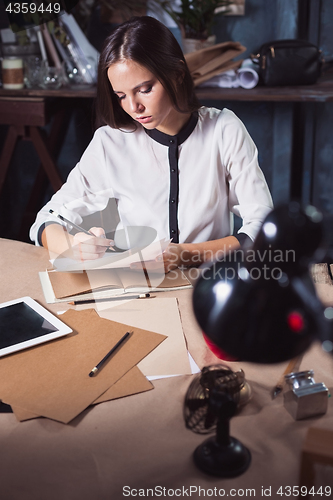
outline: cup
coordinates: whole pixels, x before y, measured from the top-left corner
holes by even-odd
[[[54,89],[59,89],[65,82],[65,76],[63,67],[51,67],[47,66],[45,70],[41,85],[40,86],[45,89],[56,90]]]
[[[44,77],[47,63],[40,56],[36,55],[30,55],[25,58],[25,64],[24,83],[27,88],[38,88],[43,82]]]
[[[64,64],[64,68],[68,83],[71,88],[77,88],[79,89],[88,88],[95,83],[95,76],[97,72],[94,66],[94,62],[89,62],[85,65],[83,64],[77,65],[73,60],[67,60]]]
[[[24,78],[23,59],[15,57],[10,57],[2,59],[2,80],[4,89],[22,89],[24,86]]]

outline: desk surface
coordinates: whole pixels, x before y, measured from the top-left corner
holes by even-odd
[[[232,488],[244,490],[236,498],[245,496],[245,489],[255,489],[256,497],[262,498],[261,488],[272,488],[272,500],[284,498],[276,493],[279,487],[298,486],[300,452],[308,427],[333,429],[333,402],[331,397],[327,415],[296,422],[284,408],[281,396],[272,401],[269,393],[287,364],[260,366],[247,363],[232,363],[233,368],[243,368],[253,391],[253,398],[231,422],[231,433],[252,450],[252,464],[245,474],[233,479],[220,479],[208,476],[197,470],[192,461],[192,452],[205,438],[186,429],[183,422],[182,411],[184,397],[192,376],[183,376],[155,381],[155,390],[133,396],[100,404],[85,411],[68,425],[42,418],[19,423],[12,413],[0,413],[0,496],[5,500],[117,500],[123,498],[123,486],[142,490],[159,486],[166,489],[197,488],[225,490],[227,496]],[[15,241],[0,239],[0,301],[9,300],[28,294],[45,305],[37,273],[44,270],[49,264],[46,250]],[[201,367],[217,360],[206,348],[191,309],[191,290],[182,290],[177,292],[183,325],[190,352]],[[317,343],[305,355],[300,369],[314,369],[316,381],[325,383],[333,391],[333,359],[322,351]],[[333,305],[333,285],[321,267],[315,276],[321,297]],[[319,486],[332,485],[333,479],[332,468],[321,467],[316,476]],[[54,312],[70,306],[58,305],[47,306]],[[192,491],[192,498],[203,498],[203,493],[199,494]],[[164,296],[175,296],[170,291]]]
[[[266,101],[289,102],[329,102],[333,101],[333,77],[331,72],[322,77],[315,85],[299,86],[269,87],[259,86],[249,90],[242,88],[196,88],[197,97],[201,100],[219,100],[242,101]],[[17,90],[12,90],[0,89],[0,97],[4,96],[11,97],[25,96],[36,97],[53,97],[76,98],[94,98],[96,95],[96,87],[88,87],[81,89],[65,88],[57,90],[27,89]]]

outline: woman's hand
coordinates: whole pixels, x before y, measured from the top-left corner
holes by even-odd
[[[165,272],[167,273],[173,269],[178,268],[182,263],[182,245],[173,243],[170,243],[167,248],[162,255],[157,257],[156,260],[160,265],[163,261]]]
[[[182,246],[179,244],[170,243],[166,250],[154,260],[142,262],[138,262],[130,264],[130,268],[134,270],[139,270],[143,268],[149,271],[149,270],[158,272],[163,270],[167,273],[173,269],[177,268],[181,264]]]
[[[196,267],[205,262],[212,262],[216,259],[223,259],[228,253],[240,248],[240,242],[233,236],[230,236],[223,238],[200,243],[182,243],[180,244],[170,243],[165,251],[153,261],[147,261],[143,263],[139,262],[130,265],[131,269],[142,269],[144,265],[147,270],[160,271],[164,269],[166,273],[180,266],[189,267]]]
[[[92,234],[88,235],[82,232],[77,233],[74,236],[68,233],[65,227],[57,223],[53,223],[46,226],[43,231],[41,238],[42,245],[49,250],[50,259],[56,258],[60,255],[64,257],[72,258],[83,261],[84,260],[93,260],[102,257],[108,248],[114,246],[114,241],[106,238],[104,229],[100,228],[94,227],[89,230]]]
[[[102,257],[105,253],[108,248],[114,246],[114,241],[106,238],[104,229],[99,227],[94,227],[88,230],[95,236],[90,236],[82,232],[76,233],[73,238],[72,247],[73,254],[73,258],[81,261],[88,260],[94,260]]]

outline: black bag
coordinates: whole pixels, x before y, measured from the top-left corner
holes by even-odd
[[[277,40],[265,43],[261,46],[258,54],[252,57],[253,61],[259,64],[258,70],[262,83],[268,86],[295,85],[305,85],[314,84],[320,75],[322,63],[321,51],[314,45],[309,42],[295,39],[286,39],[282,40]]]

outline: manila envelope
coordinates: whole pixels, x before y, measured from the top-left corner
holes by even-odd
[[[175,375],[192,374],[189,360],[178,307],[178,303],[176,298],[155,298],[151,299],[138,299],[129,301],[124,304],[111,307],[106,303],[102,304],[97,302],[94,307],[98,308],[98,313],[101,317],[118,322],[125,322],[131,326],[149,330],[167,336],[166,340],[145,358],[138,365],[143,374],[149,377],[158,378]]]
[[[75,331],[67,336],[2,358],[0,365],[0,399],[13,407],[22,408],[32,413],[67,423],[80,413],[103,394],[117,381],[166,338],[156,333],[101,319],[94,310],[88,309],[80,312],[72,310],[66,312],[61,318]],[[126,331],[134,331],[131,335],[107,362],[96,376],[89,378],[89,373]]]
[[[122,377],[98,398],[91,404],[95,404],[136,394],[150,390],[154,388],[153,384],[144,376],[137,366],[134,366]],[[40,417],[41,416],[17,406],[13,406],[12,410],[19,421],[22,421]]]

